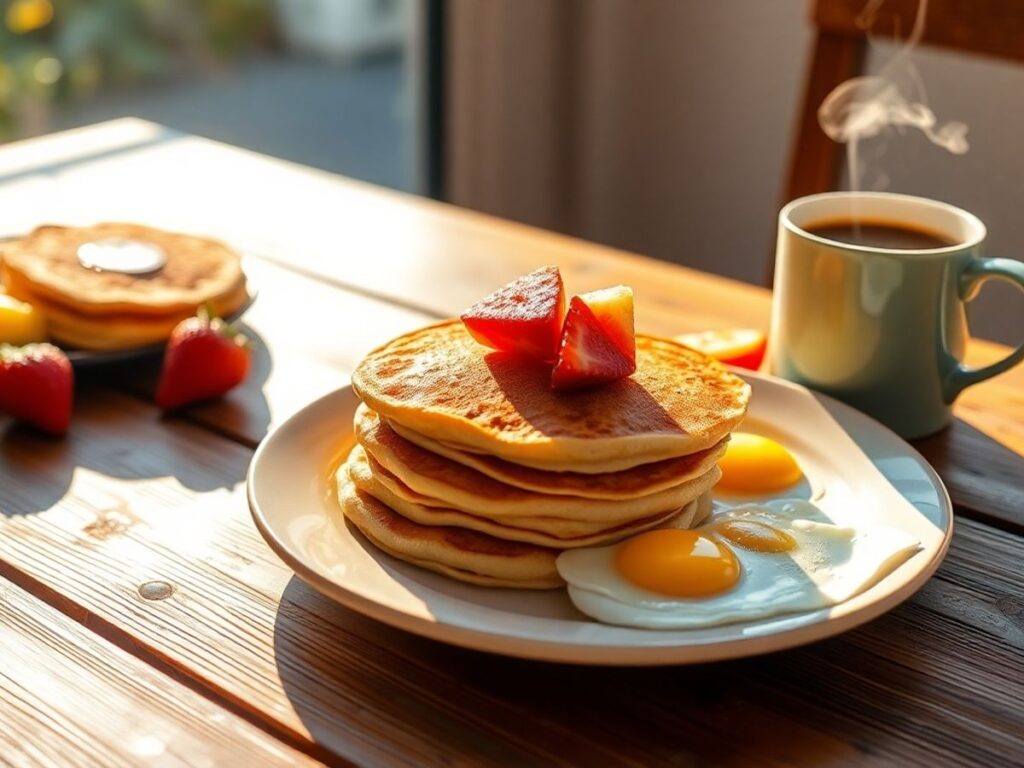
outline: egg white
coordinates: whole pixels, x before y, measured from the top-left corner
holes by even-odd
[[[879,581],[918,550],[919,540],[902,530],[878,526],[855,528],[836,525],[816,506],[807,501],[789,500],[739,506],[713,515],[702,528],[727,519],[757,520],[787,532],[797,541],[797,548],[785,553],[754,552],[722,539],[742,565],[738,583],[726,592],[703,598],[679,598],[663,595],[635,586],[619,573],[613,562],[618,545],[564,551],[557,559],[557,569],[567,583],[569,596],[578,609],[601,622],[642,628],[683,629],[720,625],[827,607],[847,600]]]

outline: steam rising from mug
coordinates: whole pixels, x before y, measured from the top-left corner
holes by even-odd
[[[923,35],[928,0],[919,0],[914,26],[907,40],[882,68],[878,75],[853,78],[840,84],[825,99],[818,109],[819,124],[830,138],[847,146],[851,188],[857,191],[861,182],[857,150],[859,141],[877,136],[891,127],[901,130],[908,127],[920,129],[930,141],[954,154],[964,154],[969,147],[966,137],[967,125],[958,121],[951,121],[939,126],[935,115],[928,106],[923,82],[909,55]],[[870,0],[857,21],[864,29],[870,30],[878,10],[885,0]]]

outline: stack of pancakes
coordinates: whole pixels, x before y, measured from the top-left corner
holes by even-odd
[[[339,501],[346,517],[375,545],[398,558],[467,582],[491,586],[546,588],[561,586],[554,560],[563,549],[613,542],[656,526],[694,526],[710,510],[708,492],[721,475],[717,465],[730,433],[745,415],[750,387],[704,355],[669,341],[641,336],[637,338],[637,372],[629,378],[579,392],[555,393],[550,389],[550,366],[487,349],[472,339],[459,321],[449,321],[402,336],[366,356],[353,375],[353,386],[363,402],[354,417],[357,443],[336,475]]]
[[[124,349],[165,341],[179,321],[194,314],[200,306],[209,305],[217,315],[232,315],[249,299],[238,253],[211,239],[166,232],[134,224],[107,223],[89,227],[41,226],[24,238],[5,244],[0,254],[4,287],[8,293],[39,308],[45,316],[51,339],[67,346],[96,350]],[[145,275],[85,267],[79,257],[79,248],[87,243],[138,243],[163,253],[163,263]]]

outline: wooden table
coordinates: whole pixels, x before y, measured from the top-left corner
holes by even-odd
[[[558,666],[489,656],[409,636],[335,605],[300,582],[265,545],[249,519],[243,480],[253,450],[269,428],[317,396],[340,386],[363,353],[394,335],[457,310],[506,280],[543,264],[556,263],[577,292],[624,281],[635,286],[640,329],[669,334],[714,327],[766,326],[770,296],[763,290],[419,199],[410,198],[136,121],[120,121],[0,149],[0,232],[20,233],[39,223],[129,220],[219,236],[248,252],[247,267],[261,294],[245,320],[257,342],[254,375],[222,402],[163,418],[150,402],[154,367],[124,367],[80,378],[72,433],[61,442],[0,421],[0,762],[17,765],[246,764],[671,764],[1024,764],[1024,369],[979,386],[963,396],[954,428],[918,444],[948,484],[959,518],[946,563],[918,595],[884,617],[840,637],[767,657],[690,668],[611,669]],[[1004,351],[979,341],[970,348],[972,361],[990,360]]]

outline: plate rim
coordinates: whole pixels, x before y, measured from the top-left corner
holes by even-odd
[[[948,523],[940,543],[931,560],[900,588],[849,614],[767,634],[691,645],[655,646],[562,643],[533,638],[527,639],[434,621],[396,609],[358,593],[321,574],[311,567],[276,534],[255,497],[254,476],[272,438],[295,419],[324,401],[338,397],[346,391],[355,396],[350,383],[343,385],[304,405],[274,427],[256,447],[246,475],[246,497],[254,523],[267,544],[301,580],[335,602],[389,626],[429,639],[468,649],[524,659],[589,666],[666,666],[695,664],[749,657],[799,647],[846,632],[881,616],[916,594],[945,560],[955,528],[955,516],[948,489],[932,466],[915,447],[877,420],[834,398],[771,375],[752,371],[731,369],[739,375],[807,392],[830,410],[834,408],[899,442],[907,453],[917,461],[936,490]]]

